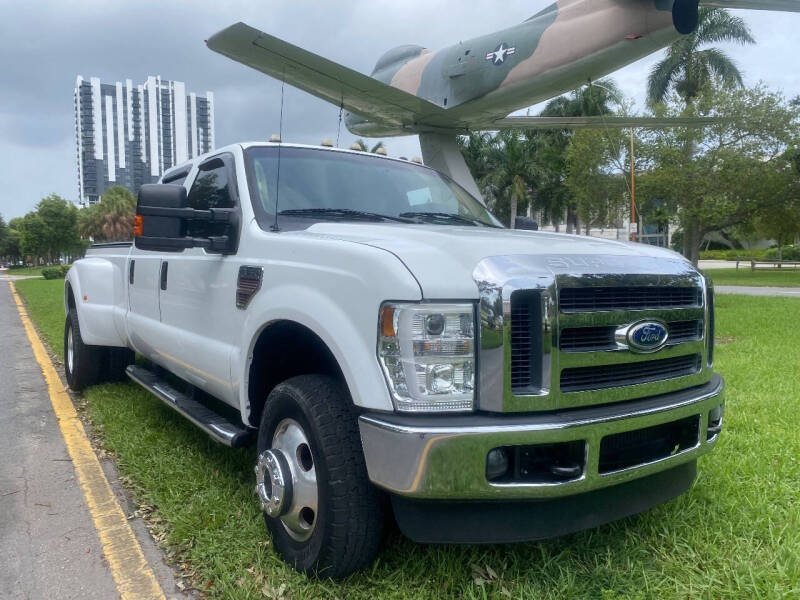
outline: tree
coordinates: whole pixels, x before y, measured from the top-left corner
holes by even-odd
[[[699,8],[699,23],[695,32],[679,39],[668,48],[666,57],[652,68],[648,81],[648,101],[652,104],[665,102],[671,89],[677,92],[686,104],[690,104],[700,93],[703,88],[718,79],[727,85],[739,87],[743,85],[741,72],[731,58],[717,48],[700,49],[709,44],[724,42],[738,43],[743,45],[756,43],[743,19],[733,16],[724,9]]]
[[[566,210],[567,232],[578,232],[580,228],[577,204],[566,184],[568,167],[566,158],[568,149],[575,132],[571,130],[531,131],[528,138],[538,137],[541,154],[542,182],[539,206],[556,224]],[[607,78],[580,87],[567,94],[551,100],[539,115],[569,117],[610,115],[622,105],[623,95],[613,79]]]
[[[514,228],[520,204],[525,209],[530,199],[530,192],[535,186],[535,179],[537,170],[535,148],[522,132],[514,130],[506,130],[498,133],[489,149],[488,161],[490,165],[488,173],[481,182],[494,200],[495,214]]]
[[[621,165],[620,156],[623,145],[621,139],[611,141],[608,136],[621,137],[621,132],[611,133],[599,130],[579,130],[571,138],[565,154],[567,173],[565,185],[569,191],[578,219],[584,224],[588,236],[589,228],[594,224],[602,226],[617,220],[627,203],[624,199],[625,182],[618,172],[614,175],[614,167]]]
[[[40,264],[43,259],[47,259],[49,250],[48,237],[49,232],[45,221],[35,212],[29,212],[22,218],[22,225],[20,229],[20,250],[23,255],[32,257],[34,264]]]
[[[566,95],[561,96],[549,101],[539,116],[558,116],[567,117],[590,116],[599,116],[611,114],[615,108],[622,104],[623,94],[613,79],[606,78],[580,87]]]
[[[358,139],[352,144],[354,150],[357,146],[359,150],[363,152],[367,152],[375,154],[381,149],[385,149],[385,145],[383,141],[380,141],[376,143],[370,148],[366,142],[362,139]]]
[[[8,235],[8,227],[2,215],[0,215],[0,249],[2,248],[5,241]],[[0,255],[2,255],[2,250],[0,250]]]
[[[63,254],[69,253],[77,247],[79,238],[77,230],[77,209],[74,205],[55,194],[50,194],[37,204],[36,213],[42,220],[45,229],[46,241],[42,251],[48,262],[55,262]]]
[[[133,224],[136,208],[136,200],[133,195],[128,189],[121,186],[113,186],[104,193],[99,202],[81,210],[78,217],[78,230],[81,236],[99,242],[126,241],[133,239]]]
[[[679,115],[720,117],[714,125],[703,128],[677,128],[648,132],[640,150],[648,159],[648,172],[638,188],[643,196],[659,198],[676,214],[683,232],[684,255],[696,264],[699,256],[700,245],[705,235],[752,222],[773,191],[764,185],[792,142],[792,132],[798,131],[798,112],[789,107],[781,94],[767,92],[762,85],[752,89],[717,89],[710,85],[703,88],[690,106],[686,107],[677,99],[656,111],[661,116],[675,116]]]
[[[798,173],[787,155],[785,160],[775,160],[775,165],[770,169],[765,169],[765,177],[760,181],[765,192],[763,200],[759,205],[758,211],[752,226],[755,232],[768,239],[775,240],[778,246],[778,260],[783,258],[783,247],[794,242],[800,232],[800,187],[798,183]]]
[[[2,256],[13,263],[17,263],[21,259],[20,242],[20,235],[19,231],[9,226],[3,241],[0,247],[0,256]]]

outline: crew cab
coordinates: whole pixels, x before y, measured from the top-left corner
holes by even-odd
[[[254,488],[276,551],[296,569],[326,577],[341,577],[369,565],[378,551],[386,519],[392,516],[408,538],[425,543],[499,543],[537,540],[588,528],[642,511],[684,493],[694,483],[698,458],[715,447],[723,425],[723,381],[713,371],[714,310],[712,282],[676,253],[653,247],[571,235],[505,229],[483,204],[439,172],[411,162],[357,152],[278,143],[249,143],[229,146],[166,172],[159,184],[143,186],[139,194],[134,243],[95,245],[69,270],[64,287],[66,379],[73,390],[127,375],[224,445],[256,445]]]

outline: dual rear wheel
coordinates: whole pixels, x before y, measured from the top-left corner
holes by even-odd
[[[130,364],[134,364],[134,353],[127,348],[110,347],[84,344],[81,334],[80,325],[76,309],[71,308],[66,318],[64,334],[64,353],[65,373],[68,385],[74,391],[80,391],[89,386],[104,382],[121,381],[125,376],[125,368]]]

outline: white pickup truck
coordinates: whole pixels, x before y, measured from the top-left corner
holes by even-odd
[[[64,299],[66,375],[72,390],[127,375],[225,445],[254,445],[255,489],[277,552],[298,570],[338,578],[368,565],[378,550],[385,521],[391,513],[406,536],[423,543],[491,543],[536,540],[584,529],[648,509],[688,490],[695,479],[697,458],[713,448],[722,429],[723,381],[712,371],[714,316],[712,283],[679,255],[658,248],[568,235],[504,229],[480,202],[439,172],[409,162],[355,152],[286,144],[253,143],[230,146],[167,172],[160,183],[141,188],[133,244],[96,245],[67,274]]]

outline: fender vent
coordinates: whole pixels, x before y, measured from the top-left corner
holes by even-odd
[[[238,309],[246,309],[251,300],[261,288],[263,275],[263,268],[259,267],[245,266],[240,266],[237,283],[236,300],[236,305]]]

